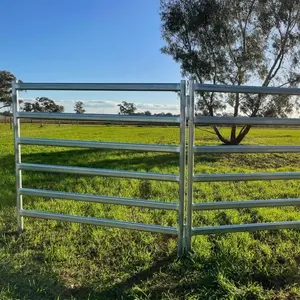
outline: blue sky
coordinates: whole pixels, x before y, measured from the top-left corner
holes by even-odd
[[[159,11],[159,0],[21,0],[2,1],[0,15],[1,28],[0,35],[1,44],[0,51],[0,69],[9,71],[25,82],[179,82],[181,78],[179,65],[174,62],[171,57],[161,54],[160,49],[164,44],[161,38]],[[37,91],[24,93],[22,97],[30,99],[39,96],[46,96],[64,104],[67,112],[71,112],[75,100],[85,100],[87,112],[116,113],[116,104],[123,100],[135,102],[140,110],[165,111],[177,111],[179,101],[175,93],[91,92],[59,92]]]

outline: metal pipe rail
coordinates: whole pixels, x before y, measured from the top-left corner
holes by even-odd
[[[284,222],[280,222],[260,223],[240,224],[236,225],[229,225],[213,226],[197,227],[192,229],[192,235],[199,235],[225,233],[243,232],[247,232],[263,230],[267,230],[290,229],[299,229],[300,227],[300,221],[288,221]]]
[[[193,210],[196,211],[211,210],[234,209],[254,208],[265,207],[272,207],[295,206],[299,206],[300,204],[300,198],[292,198],[290,199],[283,199],[259,200],[255,200],[235,201],[213,202],[209,202],[193,203]]]
[[[15,90],[59,90],[64,91],[68,90],[75,91],[145,91],[168,92],[176,92],[181,91],[181,84],[173,83],[32,83],[20,82],[15,84]]]
[[[287,180],[300,179],[300,172],[279,172],[275,173],[250,173],[228,174],[197,174],[193,176],[194,183],[195,182],[209,182],[232,181],[248,181],[271,180]]]
[[[185,133],[186,125],[186,83],[183,79],[179,84],[175,83],[155,83],[151,84],[125,83],[118,84],[112,83],[26,83],[12,82],[15,148],[17,207],[18,226],[19,230],[23,230],[23,217],[28,217],[81,223],[120,228],[131,229],[170,234],[178,236],[178,254],[182,255],[184,247],[184,209],[185,191],[186,137]],[[180,92],[180,117],[175,116],[169,117],[126,115],[84,114],[64,113],[49,113],[19,112],[18,90],[55,90],[100,91],[139,91]],[[180,145],[173,145],[134,144],[126,143],[113,143],[93,141],[24,138],[20,138],[20,119],[29,119],[100,121],[111,122],[146,123],[153,123],[157,124],[166,123],[180,125]],[[158,152],[179,153],[179,174],[166,174],[143,172],[64,166],[27,163],[21,163],[21,145],[56,146],[67,147],[144,151]],[[88,175],[142,179],[177,182],[179,183],[178,203],[150,200],[114,197],[43,190],[26,188],[22,188],[22,170],[30,171],[51,172]],[[172,227],[119,221],[96,218],[66,215],[28,210],[23,210],[23,197],[28,196],[43,197],[108,204],[113,204],[146,208],[172,210],[178,212],[178,228]]]
[[[179,182],[179,175],[173,174],[164,174],[149,172],[141,172],[131,171],[115,170],[107,169],[87,168],[79,167],[61,166],[41,164],[20,163],[16,165],[17,169],[20,170],[47,172],[65,173],[72,174],[90,175],[93,176],[117,177],[137,179],[144,179],[162,181],[168,181]]]
[[[166,202],[151,200],[140,199],[126,198],[106,196],[102,196],[89,194],[83,194],[75,193],[61,192],[49,190],[32,189],[26,188],[20,188],[19,191],[20,195],[53,198],[70,200],[83,201],[97,203],[113,204],[120,205],[141,207],[148,208],[160,209],[171,210],[178,210],[178,203],[172,202]]]
[[[21,145],[27,145],[50,146],[70,147],[83,148],[88,148],[105,149],[121,150],[143,151],[158,152],[179,153],[180,151],[180,146],[171,145],[151,144],[144,144],[122,143],[116,143],[102,142],[92,141],[70,140],[50,139],[32,138],[19,138],[15,141]]]
[[[180,124],[180,117],[171,116],[169,117],[147,116],[123,115],[117,115],[89,114],[64,113],[49,113],[27,112],[17,112],[16,115],[18,119],[35,119],[58,120],[68,120],[91,121],[98,121],[117,122],[121,122],[152,123],[159,123]]]
[[[300,119],[292,118],[280,118],[248,117],[221,117],[203,116],[198,117],[200,116],[194,118],[194,123],[196,124],[219,125],[300,125]]]
[[[203,92],[212,92],[235,93],[260,94],[287,95],[300,95],[300,88],[281,88],[275,87],[253,86],[245,86],[225,85],[203,84],[194,84],[193,87],[194,91]],[[274,118],[265,118],[255,117],[251,118],[241,117],[216,117],[205,116],[201,117],[194,117],[195,124],[204,124],[215,125],[219,124],[226,125],[300,125],[300,119],[296,119],[286,118],[282,119]]]
[[[300,95],[300,89],[298,88],[282,88],[276,87],[254,86],[249,86],[227,85],[205,84],[201,84],[197,83],[195,84],[194,85],[194,91],[203,92],[210,92],[237,93],[258,94],[262,94],[285,95]]]
[[[42,219],[51,220],[71,222],[78,223],[104,226],[108,227],[128,229],[145,231],[176,235],[178,234],[178,229],[174,227],[163,226],[129,222],[99,218],[86,217],[63,214],[44,212],[32,210],[24,210],[20,210],[20,215],[24,217],[38,218]]]
[[[195,146],[194,145],[193,150],[195,154],[200,153],[254,153],[299,153],[300,151],[300,146],[244,146],[240,145],[242,146]]]

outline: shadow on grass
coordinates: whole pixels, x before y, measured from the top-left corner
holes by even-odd
[[[16,189],[15,180],[15,168],[14,155],[8,155],[4,157],[0,157],[0,211],[3,207],[15,205],[15,187]]]
[[[149,299],[160,299],[167,290],[179,296],[184,294],[194,288],[198,286],[201,282],[190,284],[176,284],[176,288],[171,282],[164,286],[163,285],[157,286],[151,287],[151,282],[156,275],[162,272],[169,272],[168,276],[185,276],[177,271],[173,274],[169,267],[175,262],[179,262],[175,252],[161,259],[157,259],[150,267],[140,272],[134,274],[127,279],[119,283],[114,284],[109,287],[99,291],[92,286],[71,287],[66,285],[59,279],[57,274],[53,273],[43,262],[43,256],[39,252],[30,263],[24,261],[23,266],[16,271],[14,266],[2,260],[0,263],[0,285],[4,291],[7,290],[7,294],[13,299],[92,299],[134,299],[138,295],[143,298],[148,291],[152,294]],[[141,291],[144,289],[136,290],[132,289],[147,282],[150,283],[145,292]],[[185,268],[181,268],[181,272],[186,272]],[[93,282],[96,287],[98,282]],[[100,281],[98,286],[102,285]]]
[[[43,256],[39,253],[30,263],[26,262],[18,271],[11,265],[3,260],[0,263],[0,284],[3,290],[7,287],[13,287],[10,291],[11,299],[141,299],[169,299],[173,298],[182,299],[193,296],[197,299],[265,299],[264,294],[271,289],[276,293],[284,290],[288,299],[299,299],[297,298],[289,297],[286,288],[298,283],[299,276],[294,273],[297,269],[289,268],[281,268],[281,271],[267,274],[263,274],[263,267],[260,271],[255,265],[244,264],[231,255],[216,253],[209,259],[193,258],[177,258],[176,253],[160,258],[154,258],[154,263],[148,268],[135,274],[133,269],[130,276],[125,280],[100,290],[98,286],[103,286],[103,282],[95,277],[89,284],[77,287],[67,286],[43,261]],[[254,288],[258,286],[262,288]]]
[[[148,268],[144,270],[134,274],[125,280],[119,283],[113,285],[99,292],[94,291],[87,287],[83,287],[73,290],[70,294],[78,299],[83,299],[88,295],[90,295],[90,299],[134,299],[136,295],[133,295],[131,292],[133,288],[138,286],[144,283],[151,282],[154,276],[165,270],[171,266],[173,262],[179,261],[176,252],[159,259],[157,258],[153,264]],[[160,299],[155,297],[158,296],[162,291],[157,290],[158,293],[154,292],[155,296],[154,299]],[[139,294],[141,292],[135,292],[135,293]],[[166,289],[168,288],[166,285]]]
[[[0,260],[0,293],[1,299],[58,299],[59,294],[63,292],[66,288],[63,284],[58,281],[56,274],[54,274],[48,269],[45,273],[46,265],[43,266],[33,261],[29,263],[24,260],[19,266],[13,265],[10,261]],[[39,253],[39,257],[36,257],[37,260],[42,260],[42,257]]]
[[[101,291],[96,290],[91,286],[74,287],[66,285],[44,262],[43,253],[39,252],[29,260],[25,260],[17,268],[9,262],[4,260],[0,261],[0,296],[8,296],[12,299],[87,299],[130,299],[129,293],[132,288],[151,279],[154,275],[174,262],[177,258],[175,253],[161,259],[156,260],[152,266],[147,269],[133,275],[124,281],[110,286],[110,287]]]
[[[23,162],[33,163],[54,164],[61,165],[65,164],[77,166],[85,166],[97,168],[121,169],[125,168],[136,171],[141,167],[148,169],[156,168],[160,168],[162,169],[175,166],[178,167],[179,163],[179,153],[156,153],[119,150],[91,149],[83,149],[81,150],[69,150],[65,151],[42,153],[44,152],[23,155]],[[195,163],[213,163],[217,162],[222,158],[222,154],[207,153],[195,155]]]
[[[165,169],[177,167],[172,172],[178,173],[179,155],[176,153],[157,153],[149,155],[142,152],[128,151],[113,151],[98,149],[84,149],[82,150],[74,150],[54,152],[42,152],[22,155],[22,162],[26,163],[49,164],[74,166],[83,167],[111,169],[135,171],[150,171],[160,169],[163,174]],[[4,188],[2,188],[0,195],[0,207],[15,205],[15,180],[14,159],[14,155],[8,155],[0,158],[0,166],[5,170],[4,177]],[[195,163],[216,163],[221,157],[221,155],[209,154],[200,155],[195,157]],[[29,172],[33,175],[24,179],[24,184],[28,183],[28,187],[36,179],[48,181],[50,176],[46,173],[40,172]],[[67,175],[60,173],[51,173],[56,175],[51,177],[51,181],[60,182]]]
[[[130,151],[113,151],[98,149],[87,149],[82,150],[72,150],[56,152],[27,154],[23,155],[23,162],[45,164],[66,165],[84,167],[114,169],[126,169],[135,171],[141,168],[151,169],[155,167],[164,168],[168,166],[177,166],[179,161],[179,156],[175,153],[148,155],[140,152]]]
[[[297,266],[282,262],[277,267],[268,261],[263,262],[263,255],[260,268],[254,263],[238,260],[236,256],[218,251],[213,251],[212,256],[207,259],[196,257],[187,257],[178,259],[175,253],[163,259],[157,261],[149,268],[132,276],[126,280],[98,293],[90,293],[92,299],[169,299],[173,298],[180,299],[187,299],[187,295],[196,297],[199,299],[265,299],[265,295],[271,290],[275,294],[283,290],[288,299],[297,299],[292,291],[287,290],[288,287],[299,283],[299,277]],[[76,291],[74,295],[81,299],[89,290],[84,288]]]
[[[22,155],[22,162],[30,163],[47,164],[83,166],[98,168],[122,169],[129,166],[131,170],[136,170],[142,166],[148,166],[148,169],[157,167],[162,169],[179,165],[179,153],[154,153],[151,155],[145,154],[146,152],[112,150],[92,149],[84,149],[82,150],[73,150],[53,152],[42,152]],[[218,162],[223,156],[219,154],[202,154],[195,156],[195,163]],[[14,173],[14,155],[8,155],[0,158],[0,165]]]

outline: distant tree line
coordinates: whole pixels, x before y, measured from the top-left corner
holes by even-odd
[[[134,103],[127,102],[123,100],[121,104],[118,104],[119,108],[119,114],[122,115],[129,115],[148,116],[152,116],[150,115],[157,116],[176,116],[169,112],[167,113],[162,112],[153,114],[149,111],[140,112],[136,112],[137,109]]]
[[[28,112],[33,112],[60,113],[64,112],[64,106],[56,104],[55,101],[46,97],[37,97],[33,103],[31,102],[25,102],[23,105],[23,111]]]
[[[5,117],[12,117],[13,116],[12,112],[8,111],[3,111],[5,112],[1,112],[0,115],[4,116]]]
[[[79,101],[78,101],[75,103],[74,110],[77,114],[81,114],[85,112],[85,109],[83,107],[83,102]]]

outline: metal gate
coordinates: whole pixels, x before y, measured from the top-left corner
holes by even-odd
[[[207,234],[291,228],[300,228],[300,221],[261,223],[214,226],[194,228],[192,223],[193,217],[193,212],[207,210],[289,206],[300,205],[300,199],[253,200],[243,201],[208,202],[193,203],[193,182],[238,181],[261,180],[281,180],[300,179],[300,172],[295,172],[236,174],[194,174],[194,154],[203,153],[300,153],[300,146],[194,146],[195,124],[214,125],[300,125],[300,119],[259,118],[231,117],[195,117],[195,92],[212,92],[266,94],[300,95],[300,88],[279,88],[247,86],[232,86],[204,84],[196,84],[191,79],[188,83],[188,89],[186,94],[186,80],[179,83],[153,84],[132,84],[50,83],[12,83],[15,148],[16,176],[17,211],[18,225],[19,230],[23,229],[23,217],[28,217],[66,221],[120,228],[131,229],[169,234],[178,236],[178,255],[191,251],[192,236]],[[180,117],[131,116],[115,115],[60,113],[36,113],[20,112],[18,94],[19,90],[58,90],[87,91],[157,91],[176,92],[180,94]],[[50,139],[24,138],[20,137],[20,119],[35,119],[77,120],[146,123],[157,124],[161,123],[176,124],[180,126],[180,145],[161,145],[95,142],[93,141]],[[168,174],[114,170],[24,163],[21,162],[21,145],[32,145],[55,146],[142,151],[179,153],[179,174]],[[22,188],[22,170],[116,177],[178,182],[179,186],[178,202],[167,202],[139,199],[123,198],[52,191],[26,188]],[[72,200],[160,209],[172,210],[178,212],[178,226],[173,227],[111,220],[29,210],[23,210],[23,195],[45,197]],[[188,147],[187,178],[185,177],[186,159],[186,137],[187,119],[188,121]],[[187,199],[185,195],[185,184],[187,184]],[[186,109],[189,115],[186,118]]]
[[[265,94],[290,95],[300,95],[300,89],[296,88],[281,88],[269,87],[247,86],[234,86],[203,84],[195,84],[194,81],[189,81],[188,120],[189,133],[188,142],[188,186],[186,232],[186,251],[191,251],[192,236],[217,233],[239,232],[291,228],[300,228],[300,221],[275,222],[232,225],[212,226],[193,228],[192,224],[193,212],[198,211],[225,209],[290,206],[300,205],[300,199],[255,200],[241,201],[207,202],[193,203],[193,186],[194,182],[246,181],[261,180],[283,180],[300,179],[300,172],[295,172],[236,174],[194,174],[194,155],[201,153],[294,153],[300,152],[300,146],[214,146],[194,146],[195,125],[200,124],[205,125],[300,125],[300,119],[261,118],[259,117],[252,118],[238,117],[212,117],[208,116],[195,117],[194,109],[195,107],[194,102],[195,92],[212,92],[235,93]]]
[[[12,86],[15,148],[16,178],[17,210],[18,226],[19,230],[23,230],[23,217],[29,217],[73,222],[154,232],[169,234],[178,236],[178,254],[181,255],[183,251],[185,180],[186,150],[186,81],[180,83],[162,84],[94,84],[86,83],[82,84],[72,83],[29,83],[13,82]],[[85,114],[65,113],[40,113],[20,112],[18,94],[20,90],[27,90],[109,91],[144,91],[175,92],[180,93],[180,117],[173,116],[167,117],[150,116]],[[154,124],[166,123],[171,124],[178,124],[180,128],[180,145],[133,144],[127,143],[108,143],[91,141],[30,138],[21,138],[20,133],[20,119],[29,119],[37,119],[75,120],[128,122]],[[62,166],[25,163],[21,163],[21,145],[32,145],[55,146],[124,150],[179,153],[179,174],[165,174],[145,172],[141,172]],[[178,202],[166,202],[150,200],[112,197],[61,192],[26,188],[22,188],[22,170],[32,171],[49,172],[128,178],[178,182],[179,186]],[[23,195],[49,197],[72,200],[142,207],[155,209],[172,210],[178,212],[178,227],[163,226],[103,219],[69,215],[23,209]]]

